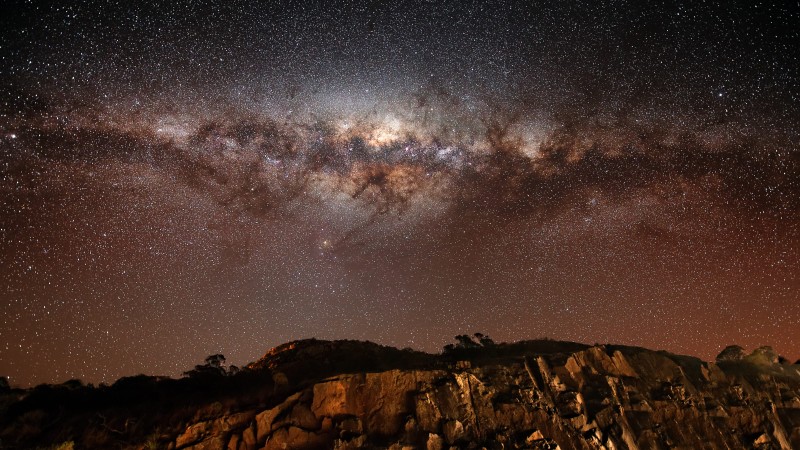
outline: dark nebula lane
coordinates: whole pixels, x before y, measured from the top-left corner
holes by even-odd
[[[800,356],[800,76],[798,14],[784,2],[732,5],[727,3],[553,2],[276,2],[270,6],[248,1],[150,2],[79,1],[68,4],[10,1],[0,9],[0,374],[21,386],[76,378],[101,383],[137,373],[178,375],[210,354],[222,353],[236,365],[257,359],[269,347],[298,338],[357,339],[436,352],[458,334],[480,331],[500,342],[536,338],[629,344],[712,358],[729,343],[751,348],[768,344],[793,361]]]

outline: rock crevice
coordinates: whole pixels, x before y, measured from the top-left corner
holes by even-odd
[[[190,425],[171,444],[172,449],[239,450],[331,448],[342,449],[373,448],[405,449],[410,448],[437,449],[454,448],[627,449],[676,448],[732,449],[737,448],[784,449],[800,448],[800,381],[797,376],[780,377],[750,374],[737,366],[723,367],[690,358],[679,360],[657,352],[594,347],[564,355],[525,355],[509,362],[473,365],[460,363],[449,369],[415,370],[394,370],[333,376],[297,390],[274,407],[261,411],[245,411]]]

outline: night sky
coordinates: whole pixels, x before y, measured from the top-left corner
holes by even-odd
[[[410,2],[102,1],[43,2],[11,0],[0,5],[0,372],[18,387],[77,378],[96,383],[141,373],[177,376],[215,352],[240,365],[259,358],[268,348],[296,338],[356,339],[436,352],[456,334],[482,332],[499,341],[540,338],[635,345],[712,358],[726,345],[771,346],[791,360],[800,357],[800,10],[797,2],[479,1]]]

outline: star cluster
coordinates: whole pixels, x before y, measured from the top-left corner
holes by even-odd
[[[97,382],[142,372],[175,375],[215,352],[238,364],[254,360],[270,347],[300,337],[365,339],[435,352],[454,335],[481,331],[500,341],[549,336],[563,340],[624,343],[712,357],[727,344],[772,345],[790,358],[800,355],[795,325],[800,322],[800,103],[797,14],[782,4],[594,2],[274,2],[77,2],[55,6],[33,1],[3,5],[0,92],[0,373],[20,385],[76,378]]]

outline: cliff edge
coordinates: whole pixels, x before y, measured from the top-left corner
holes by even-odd
[[[618,449],[702,448],[707,449],[800,449],[800,366],[759,359],[736,358],[710,363],[690,357],[632,347],[537,341],[457,349],[439,356],[354,341],[326,341],[306,340],[279,346],[243,371],[253,377],[248,383],[258,383],[260,394],[248,399],[248,387],[212,403],[199,404],[181,419],[163,426],[144,443],[107,441],[117,447],[210,450],[301,449],[321,448],[352,449],[451,449],[455,448]],[[2,434],[4,448],[16,448],[8,428]],[[91,443],[76,441],[76,447],[91,447]],[[6,427],[20,423],[6,420]],[[124,434],[121,423],[114,429]]]

